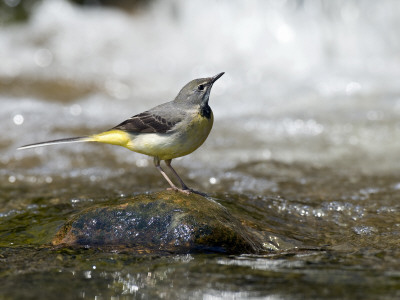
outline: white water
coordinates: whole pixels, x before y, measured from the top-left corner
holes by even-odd
[[[148,8],[131,14],[115,9],[83,9],[60,0],[46,0],[36,8],[29,23],[0,28],[0,78],[1,162],[6,173],[12,168],[27,168],[26,157],[30,160],[38,156],[40,160],[32,165],[51,174],[79,168],[72,163],[80,151],[93,158],[93,151],[100,151],[98,161],[108,159],[113,163],[144,165],[143,156],[111,147],[75,146],[34,151],[14,152],[22,144],[95,132],[114,126],[128,117],[160,103],[171,100],[185,83],[194,78],[214,75],[223,71],[227,73],[214,85],[210,101],[215,117],[214,128],[205,145],[178,163],[192,170],[201,170],[205,165],[211,168],[206,175],[215,174],[242,162],[273,159],[278,161],[310,163],[314,165],[354,169],[358,172],[396,172],[400,166],[398,155],[400,148],[400,34],[400,2],[392,1],[157,1]],[[48,88],[60,81],[86,92],[65,101],[52,94],[45,96],[18,89],[19,81],[34,87],[41,81]],[[79,162],[86,168],[96,167],[95,163],[83,160]]]

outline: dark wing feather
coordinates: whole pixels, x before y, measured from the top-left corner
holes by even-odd
[[[165,133],[170,130],[178,123],[182,120],[180,119],[176,119],[169,121],[162,117],[156,114],[147,111],[134,116],[113,128],[116,129],[134,133]]]

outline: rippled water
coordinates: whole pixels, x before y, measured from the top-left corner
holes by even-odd
[[[0,277],[4,297],[43,298],[56,293],[66,298],[124,299],[128,298],[205,299],[228,298],[350,298],[392,299],[400,297],[400,250],[400,184],[398,155],[400,148],[400,39],[398,34],[400,5],[397,1],[250,1],[156,1],[142,9],[130,12],[107,8],[80,8],[63,1],[47,0],[37,6],[28,22],[0,27],[0,116],[2,132],[0,143]],[[222,71],[227,72],[213,87],[210,103],[215,115],[214,128],[205,144],[191,155],[173,162],[188,185],[215,197],[253,231],[264,238],[266,247],[278,251],[262,256],[227,256],[199,255],[138,257],[123,253],[113,254],[89,250],[56,252],[41,247],[71,214],[92,204],[113,199],[120,201],[135,194],[160,190],[168,186],[152,165],[152,159],[114,146],[86,144],[16,151],[20,145],[49,139],[83,135],[110,128],[128,117],[174,97],[181,87],[192,78],[214,75]]]

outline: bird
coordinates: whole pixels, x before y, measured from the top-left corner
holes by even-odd
[[[154,165],[170,185],[170,189],[187,194],[196,191],[188,187],[171,165],[173,159],[190,154],[202,145],[207,138],[212,128],[214,119],[212,110],[209,105],[210,92],[213,85],[225,72],[221,72],[215,76],[195,79],[186,84],[179,92],[174,100],[159,105],[133,116],[114,127],[103,132],[86,136],[59,139],[25,145],[18,148],[19,150],[51,145],[81,142],[96,142],[122,146],[132,151],[153,157]],[[164,171],[160,164],[162,160],[179,181],[181,188],[177,187]]]

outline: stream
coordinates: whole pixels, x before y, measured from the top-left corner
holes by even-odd
[[[400,34],[400,2],[392,0],[378,1],[210,1],[153,1],[137,9],[76,5],[64,0],[44,0],[36,3],[27,21],[0,25],[0,299],[209,299],[400,299]],[[16,151],[20,145],[48,140],[96,133],[113,127],[129,117],[174,98],[181,88],[192,79],[212,76],[221,72],[226,72],[213,86],[209,103],[214,113],[214,126],[206,142],[192,154],[173,160],[174,167],[189,186],[208,194],[263,239],[267,252],[257,255],[188,254],[170,255],[163,253],[137,255],[122,251],[104,251],[94,248],[76,249],[47,247],[57,230],[74,214],[93,205],[111,200],[121,202],[135,195],[160,191],[169,187],[149,157],[110,145],[82,143]]]

